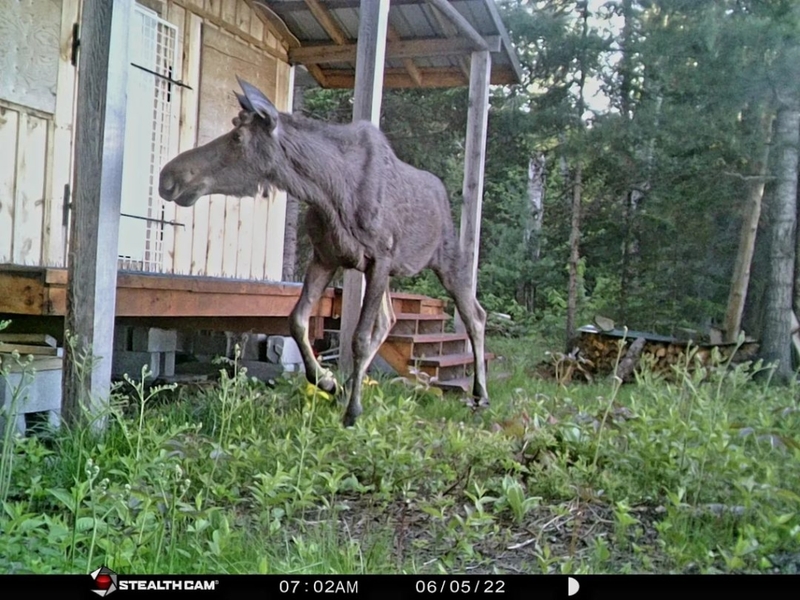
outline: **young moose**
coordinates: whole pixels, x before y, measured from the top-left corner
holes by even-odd
[[[478,401],[488,402],[484,356],[485,312],[472,293],[468,277],[470,269],[462,255],[452,221],[448,197],[442,182],[434,174],[414,168],[398,159],[380,130],[367,121],[343,125],[328,123],[279,112],[260,90],[238,78],[243,94],[236,93],[241,109],[230,132],[175,157],[161,170],[159,193],[163,199],[188,207],[209,193],[250,197],[271,186],[286,191],[308,205],[305,226],[314,250],[300,297],[290,317],[291,332],[301,351],[308,380],[327,392],[339,391],[334,374],[320,365],[313,354],[308,334],[310,313],[339,267],[359,270],[365,274],[366,286],[361,312],[352,343],[354,367],[348,381],[349,397],[343,424],[351,427],[362,412],[361,397],[366,370],[396,321],[389,295],[389,277],[414,275],[429,266],[454,300],[470,338],[475,359],[473,395]]]

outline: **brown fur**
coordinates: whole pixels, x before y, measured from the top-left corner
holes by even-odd
[[[312,309],[339,267],[357,269],[366,275],[366,288],[360,317],[353,339],[354,370],[349,379],[349,400],[344,422],[351,426],[361,412],[361,387],[367,368],[395,322],[388,294],[389,277],[396,275],[412,275],[431,267],[454,300],[468,332],[475,355],[474,397],[487,402],[484,355],[485,312],[471,292],[466,263],[455,234],[447,193],[439,177],[398,160],[382,132],[366,120],[341,126],[279,112],[259,90],[240,80],[244,94],[237,94],[242,110],[233,121],[234,129],[203,146],[182,153],[167,164],[160,174],[160,196],[183,206],[191,206],[199,197],[211,194],[253,196],[262,188],[274,187],[286,191],[309,205],[305,226],[314,250],[300,298],[290,317],[291,331],[303,356],[308,380],[329,392],[338,388],[332,373],[322,368],[313,355],[308,335],[308,324]]]

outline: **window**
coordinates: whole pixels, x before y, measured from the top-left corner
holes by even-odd
[[[129,38],[129,56],[131,64],[128,76],[128,92],[122,187],[119,245],[119,267],[125,269],[158,272],[163,271],[163,228],[173,226],[164,220],[164,204],[158,193],[159,172],[169,158],[170,138],[178,133],[173,131],[172,111],[177,109],[178,90],[172,82],[173,72],[177,56],[177,28],[159,17],[155,12],[137,4],[134,11]]]

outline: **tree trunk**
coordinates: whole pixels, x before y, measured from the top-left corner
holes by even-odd
[[[770,269],[767,284],[763,336],[760,352],[765,363],[776,363],[773,378],[779,382],[786,382],[792,378],[793,373],[791,357],[791,326],[796,244],[798,145],[800,141],[800,108],[796,99],[779,107],[777,112],[775,137],[777,154],[776,167],[776,184],[770,214]]]
[[[566,321],[566,340],[567,352],[571,351],[570,347],[575,336],[575,326],[579,287],[579,262],[580,256],[579,252],[581,217],[582,183],[582,167],[579,162],[575,170],[573,184],[571,229],[569,241],[570,247],[568,295]]]
[[[532,263],[536,264],[540,259],[541,245],[541,232],[543,223],[544,209],[546,162],[544,153],[538,153],[530,158],[528,170],[528,210],[524,233],[524,248]],[[536,287],[534,282],[526,278],[518,285],[518,302],[530,311],[534,311],[535,305]]]
[[[566,325],[566,352],[570,352],[576,332],[575,322],[577,317],[578,299],[580,282],[579,265],[580,255],[579,251],[581,228],[582,176],[582,165],[579,155],[576,159],[576,164],[572,186],[572,198],[571,225],[569,241],[570,246],[568,291]],[[585,108],[585,88],[587,73],[586,47],[589,29],[588,24],[589,13],[587,0],[579,0],[576,5],[581,14],[582,32],[582,47],[579,55],[580,73],[578,80],[577,109],[578,136],[583,137],[584,127],[583,115]]]
[[[723,329],[725,343],[735,342],[739,333],[749,285],[750,275],[762,205],[767,171],[773,119],[772,114],[762,116],[761,122],[763,147],[752,168],[752,177],[748,182],[747,197],[745,203],[738,250],[736,258]],[[799,272],[795,271],[795,282]]]
[[[529,251],[531,260],[536,263],[540,258],[541,240],[540,241],[543,219],[545,188],[545,177],[546,159],[544,153],[540,153],[530,158],[528,170],[528,191],[529,209],[524,238],[525,246]]]

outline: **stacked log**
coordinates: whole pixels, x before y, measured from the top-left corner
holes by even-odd
[[[737,348],[737,344],[700,344],[688,341],[672,340],[638,334],[625,338],[608,332],[596,331],[581,331],[576,343],[578,354],[587,359],[593,376],[604,376],[613,374],[619,362],[624,364],[629,351],[638,338],[645,339],[635,370],[640,371],[644,366],[655,374],[670,379],[675,373],[676,367],[684,367],[690,372],[699,367],[709,367],[715,364],[737,363],[755,359],[759,345],[754,341],[747,341]]]
[[[698,368],[721,366],[755,360],[759,344],[754,340],[747,340],[742,344],[703,343],[640,332],[629,332],[614,328],[613,323],[596,323],[595,326],[582,327],[578,332],[572,351],[567,354],[553,353],[536,370],[537,374],[548,379],[557,379],[562,385],[576,380],[589,382],[615,375],[624,381],[631,381],[636,373],[644,369],[667,380],[674,380],[681,371],[693,372]]]

